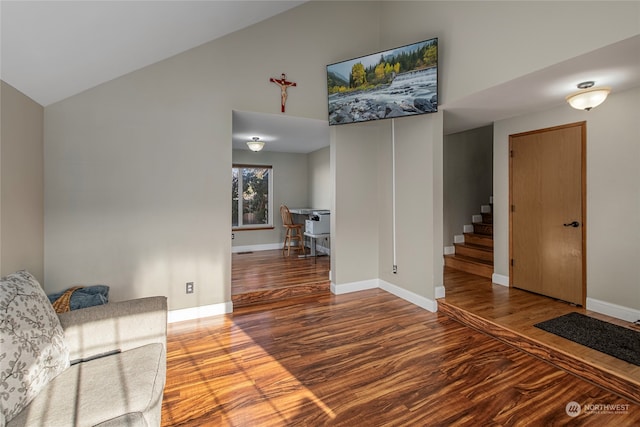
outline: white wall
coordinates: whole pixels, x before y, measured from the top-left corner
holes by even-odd
[[[605,103],[589,112],[575,110],[564,104],[554,109],[494,123],[494,243],[495,273],[508,277],[508,207],[509,187],[508,138],[511,134],[587,120],[587,297],[640,311],[640,266],[638,255],[640,251],[640,229],[637,225],[640,214],[640,168],[640,123],[638,119],[638,109],[640,102],[640,87],[624,92],[611,94]]]
[[[393,258],[393,229],[391,195],[392,188],[391,129],[383,133],[380,158],[383,163],[380,168],[381,187],[384,192],[379,205],[382,218],[380,222],[380,256],[379,277],[383,280],[421,297],[435,300],[435,287],[443,285],[442,272],[443,259],[442,254],[443,189],[442,172],[443,159],[442,154],[442,112],[418,117],[395,119],[396,195],[396,256],[397,274],[392,274]]]
[[[340,15],[332,4],[312,2],[249,28],[122,77],[45,108],[45,275],[51,290],[63,289],[73,283],[101,282],[111,286],[111,299],[116,300],[157,294],[168,295],[170,310],[230,302],[231,259],[230,196],[232,153],[230,141],[233,109],[280,114],[280,92],[268,79],[284,72],[299,85],[288,94],[287,114],[326,120],[325,65],[377,47],[376,26],[372,33],[360,30],[378,21],[376,8],[362,8],[360,3],[340,3]],[[196,293],[187,296],[184,291],[186,281],[196,281]]]
[[[331,180],[330,163],[330,146],[308,154],[308,172],[309,206],[318,209],[329,209],[333,195]]]
[[[378,176],[377,172],[378,160],[377,146],[379,139],[379,124],[374,123],[335,126],[331,127],[331,164],[335,195],[331,210],[331,262],[332,282],[337,285],[373,280],[378,278],[378,249],[379,245],[378,228]]]
[[[1,82],[0,97],[1,102],[0,165],[0,272],[1,276],[23,269],[29,270],[44,286],[44,259],[43,248],[44,234],[43,125],[44,108],[5,82]]]
[[[637,34],[638,2],[332,2],[314,1],[241,31],[130,74],[45,108],[45,275],[51,290],[66,288],[70,283],[101,282],[111,285],[113,300],[156,294],[168,295],[171,310],[230,301],[230,183],[232,110],[280,113],[279,89],[267,80],[284,72],[299,85],[288,94],[287,115],[326,120],[326,111],[325,64],[436,36],[440,37],[441,99],[444,104],[538,69]],[[383,142],[376,132],[376,123],[332,128],[331,176],[336,179],[332,209],[333,244],[332,273],[339,284],[379,277],[378,248],[382,245],[376,207],[389,204],[365,178],[369,169],[380,163],[377,150],[368,150]],[[410,159],[408,165],[441,158],[441,143],[432,133],[442,125],[422,116],[402,130],[410,137],[425,131],[427,147],[417,148],[421,159]],[[427,227],[442,247],[441,204],[437,191],[442,179],[439,163],[424,184],[433,190]],[[425,270],[424,286],[412,289],[430,297],[439,279],[429,248],[414,254],[425,255],[435,271]],[[196,294],[184,295],[184,282],[196,281]],[[413,243],[398,249],[412,257]],[[582,31],[590,24],[599,31]],[[575,10],[580,9],[580,20],[575,19]]]

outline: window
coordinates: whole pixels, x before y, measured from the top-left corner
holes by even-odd
[[[232,228],[273,228],[273,214],[272,210],[273,202],[273,181],[272,166],[257,165],[233,165],[232,170]]]

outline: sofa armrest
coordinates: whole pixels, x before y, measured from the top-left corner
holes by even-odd
[[[151,343],[162,343],[166,350],[167,310],[167,297],[157,296],[110,303],[63,313],[58,315],[65,333],[65,338],[70,350],[70,360],[86,359],[99,355],[119,350],[124,351]]]

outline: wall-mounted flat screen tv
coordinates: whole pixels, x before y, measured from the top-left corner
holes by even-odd
[[[428,40],[333,64],[327,66],[328,109],[329,124],[334,125],[367,121],[437,112],[438,108],[438,38]]]

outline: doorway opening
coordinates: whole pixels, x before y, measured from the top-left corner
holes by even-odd
[[[329,264],[330,240],[318,241],[316,254],[326,256],[310,257],[311,249],[307,247],[306,257],[296,251],[282,251],[286,232],[279,211],[282,204],[292,209],[330,210],[333,184],[331,180],[330,167],[329,129],[326,121],[263,113],[232,111],[232,167],[240,165],[256,168],[269,167],[269,197],[262,197],[261,210],[265,218],[269,217],[271,222],[255,226],[246,221],[235,221],[232,226],[232,274],[231,293],[234,306],[247,305],[330,291]],[[252,197],[251,188],[242,189],[238,188],[231,206],[252,205],[241,198]],[[250,151],[246,143],[256,137],[265,143],[263,149],[257,152]],[[246,216],[243,208],[237,207],[238,213],[232,218],[240,218]],[[295,215],[295,222],[304,224],[307,216]],[[313,241],[306,239],[307,246],[311,245]]]

